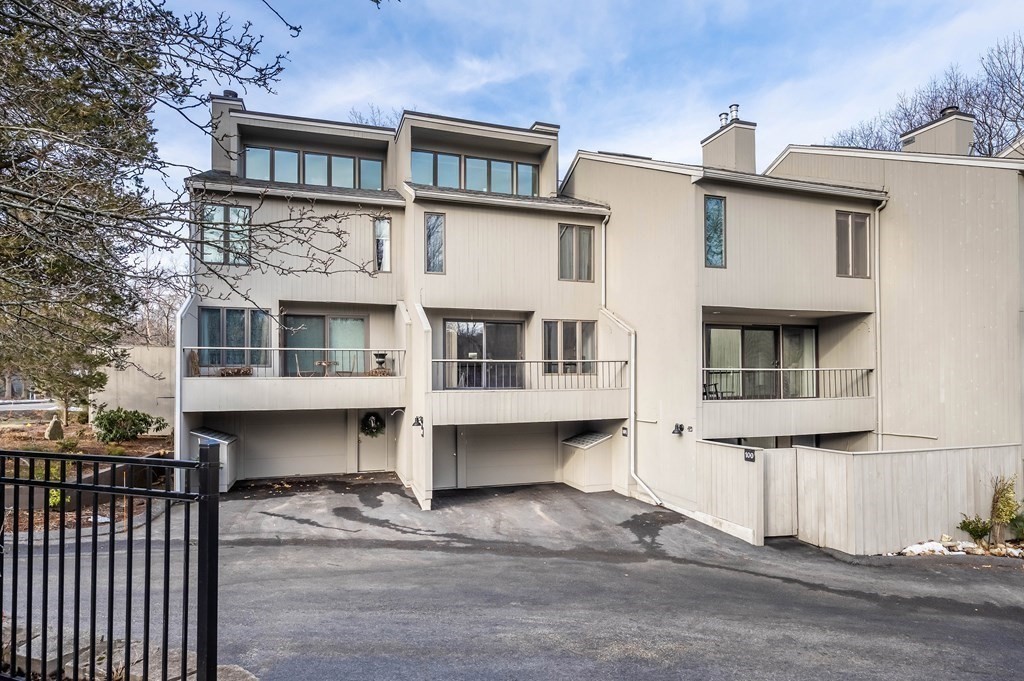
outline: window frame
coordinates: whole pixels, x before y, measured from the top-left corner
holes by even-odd
[[[513,170],[514,176],[514,189],[513,194],[517,196],[522,196],[535,197],[539,196],[539,164],[515,161]],[[531,186],[530,193],[525,194],[520,191],[519,182],[519,166],[525,166],[533,168],[533,185]]]
[[[222,367],[268,367],[272,365],[270,340],[271,334],[269,324],[267,328],[264,346],[249,346],[252,338],[252,318],[255,312],[260,312],[270,319],[270,312],[261,308],[251,308],[204,306],[199,306],[197,317],[197,346],[201,367],[217,368]],[[231,351],[232,346],[227,345],[227,311],[242,311],[245,317],[244,334],[246,345],[240,346],[238,350],[244,353],[244,361],[240,363],[226,363],[226,354]],[[204,348],[216,346],[203,346],[199,344],[199,337],[201,333],[202,314],[204,310],[217,310],[219,318],[219,328],[222,345],[216,350],[209,350]],[[216,362],[203,362],[204,353],[206,358],[214,354],[219,358]],[[261,353],[264,358],[263,362],[256,362],[250,361],[257,353]]]
[[[556,264],[559,281],[586,283],[592,283],[596,280],[594,274],[595,254],[596,249],[594,239],[595,228],[591,225],[580,225],[565,223],[558,223],[558,242],[556,250],[557,258]],[[571,240],[572,248],[571,260],[572,266],[572,274],[570,278],[564,278],[561,271],[562,241],[561,242],[562,228],[571,228],[574,232]],[[589,262],[590,278],[584,279],[579,278],[579,246],[580,240],[579,235],[582,230],[588,230],[590,234],[590,245]]]
[[[543,370],[544,375],[568,375],[591,376],[597,374],[598,346],[597,320],[586,320],[578,319],[574,320],[544,319],[541,326],[542,334],[541,342]],[[576,339],[577,357],[573,359],[565,359],[564,354],[564,329],[567,324],[572,325],[575,329]],[[583,352],[583,329],[586,324],[593,325],[593,358],[585,359],[581,356]],[[548,352],[546,333],[548,324],[554,324],[556,329],[556,343],[557,357],[553,358],[546,356]]]
[[[306,151],[302,151],[300,160],[301,172],[300,178],[301,184],[313,187],[331,187],[331,179],[332,155],[328,153]],[[306,160],[308,156],[324,157],[326,160],[325,185],[308,183]]]
[[[410,151],[410,161],[413,154],[426,154],[431,156],[431,165],[432,181],[428,183],[415,182],[415,178],[413,178],[414,183],[419,184],[424,184],[441,189],[462,189],[464,185],[463,178],[463,154],[452,152],[437,151],[417,148]],[[447,185],[443,186],[439,184],[439,156],[445,156],[457,159],[458,167],[457,176],[458,174],[457,186],[453,187]]]
[[[718,269],[726,269],[728,264],[727,257],[727,200],[725,196],[704,194],[704,264],[705,268]],[[708,201],[721,201],[722,225],[722,238],[721,236],[722,245],[721,264],[710,264],[708,257]]]
[[[392,237],[391,235],[392,221],[390,217],[379,217],[373,219],[372,223],[373,235],[373,244],[374,250],[373,254],[374,270],[375,273],[388,273],[392,272],[392,256],[391,247]],[[378,261],[379,250],[378,243],[381,239],[377,233],[377,224],[381,222],[387,223],[387,235],[385,239],[388,243],[387,258],[387,267],[383,268]]]
[[[263,181],[272,182],[274,175],[274,147],[259,145],[245,145],[243,153],[243,164],[242,175],[244,179],[253,179],[259,181]],[[268,166],[267,179],[257,178],[250,178],[248,174],[249,170],[248,153],[249,149],[264,150],[268,152]]]
[[[378,158],[358,156],[356,162],[358,173],[355,179],[357,188],[361,190],[372,191],[384,191],[384,160]],[[363,162],[369,162],[380,163],[380,184],[379,188],[367,188],[363,186]]]
[[[836,210],[835,214],[836,231],[835,235],[836,243],[836,276],[841,278],[860,279],[872,279],[872,226],[870,213],[845,210]],[[863,216],[865,220],[865,244],[866,274],[855,274],[854,255],[856,250],[854,242],[854,216]],[[841,215],[847,218],[845,228],[847,232],[847,259],[845,272],[840,272],[840,262],[838,250],[838,243],[840,226],[838,221]]]
[[[365,189],[362,185],[363,178],[362,161],[380,163],[380,189],[366,189],[368,191],[385,191],[386,159],[353,154],[337,153],[255,144],[245,144],[243,153],[242,178],[264,182],[287,184],[297,184],[311,187],[322,188]],[[297,183],[286,182],[275,179],[276,171],[275,151],[296,153],[298,157],[297,162]],[[304,158],[308,155],[327,157],[327,185],[307,183]],[[249,149],[263,150],[268,152],[268,179],[252,178],[248,177],[248,163],[246,155]],[[352,186],[343,186],[334,184],[334,158],[352,160]]]
[[[252,207],[244,205],[208,203],[200,205],[199,261],[207,265],[242,266],[251,266],[252,214]],[[243,209],[247,211],[247,217],[244,226],[244,240],[246,245],[243,262],[229,262],[229,256],[235,253],[229,246],[231,242],[230,235],[233,230],[230,228],[236,224],[229,221],[229,213],[230,209]],[[206,255],[206,247],[208,242],[206,236],[207,231],[213,224],[221,233],[221,244],[216,247],[221,255],[220,260],[207,260]],[[209,208],[216,208],[222,212],[220,221],[211,223],[206,222],[206,213]]]
[[[447,226],[446,213],[438,212],[424,212],[424,270],[425,274],[445,275],[447,270],[446,245],[446,238]],[[441,227],[441,270],[435,271],[430,269],[429,250],[428,245],[429,241],[428,226],[427,228],[428,219],[433,216],[439,216],[442,218]]]
[[[329,154],[328,183],[328,187],[347,189],[356,189],[358,186],[358,157],[353,155],[337,154]],[[334,158],[343,159],[347,159],[351,161],[352,165],[352,185],[348,186],[338,185],[334,184]]]

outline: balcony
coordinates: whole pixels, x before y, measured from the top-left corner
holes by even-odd
[[[250,411],[370,408],[400,406],[404,403],[405,351],[400,349],[272,348],[250,347],[184,347],[181,361],[182,378],[181,409],[185,412]]]
[[[491,360],[435,359],[432,363],[432,417],[434,425],[547,422],[612,419],[627,418],[629,385],[628,362],[619,360],[604,360],[569,362],[556,362],[521,360]]]
[[[869,431],[876,427],[876,402],[872,392],[871,369],[828,368],[747,369],[704,368],[703,374],[702,438],[720,438],[814,434]]]

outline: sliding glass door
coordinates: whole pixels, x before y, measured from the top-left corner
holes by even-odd
[[[359,375],[365,373],[367,363],[366,352],[366,320],[361,317],[330,317],[328,331],[330,360],[336,363],[332,365],[334,372],[344,375]]]
[[[704,399],[764,399],[817,397],[816,356],[816,330],[812,327],[782,326],[705,326],[705,358]]]
[[[507,389],[523,387],[520,363],[507,361],[522,359],[522,324],[515,322],[485,322],[449,320],[445,322],[445,359],[462,361],[445,362],[445,388],[473,388]]]
[[[284,333],[284,374],[291,377],[298,376],[310,376],[323,373],[322,368],[314,363],[324,359],[323,354],[325,335],[325,317],[317,315],[284,315],[283,323],[286,329]]]

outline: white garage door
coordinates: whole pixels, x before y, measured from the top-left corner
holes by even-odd
[[[308,475],[347,473],[347,413],[343,412],[291,412],[278,412],[206,415],[204,424],[238,435],[240,455],[239,479],[253,479]]]
[[[458,456],[464,460],[466,486],[470,487],[551,482],[555,481],[558,452],[557,424],[523,424],[492,426],[459,426]]]

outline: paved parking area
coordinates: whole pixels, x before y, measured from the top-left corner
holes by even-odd
[[[558,485],[451,492],[435,500],[435,511],[421,512],[409,494],[390,477],[352,476],[336,480],[268,484],[234,491],[221,503],[221,662],[242,664],[266,681],[301,679],[705,679],[936,678],[954,674],[990,678],[1015,675],[1024,663],[1021,628],[1024,617],[1024,562],[1007,559],[951,558],[842,560],[788,539],[758,549],[678,515],[612,493],[586,494]]]

